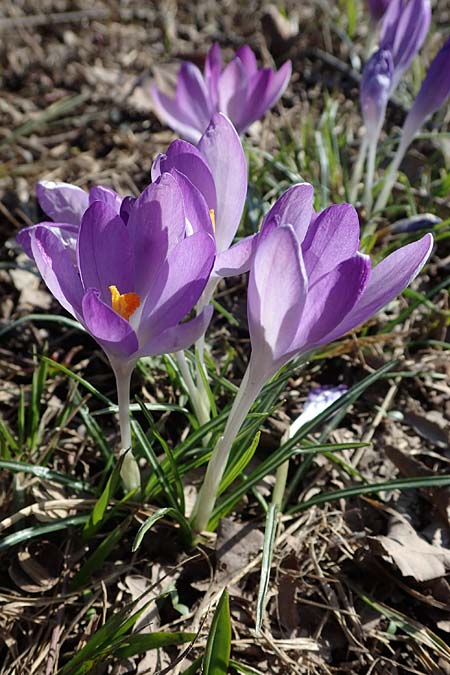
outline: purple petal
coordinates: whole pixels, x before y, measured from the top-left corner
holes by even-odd
[[[286,349],[291,343],[298,329],[307,296],[307,281],[299,245],[294,232],[290,226],[283,226],[274,229],[263,239],[259,241],[251,269],[248,293],[248,317],[252,348],[252,358],[258,358],[260,352],[262,361],[267,360],[269,353],[274,360],[283,355]]]
[[[205,159],[199,149],[185,141],[177,140],[171,143],[165,155],[160,155],[155,161],[152,168],[152,181],[156,180],[163,172],[170,172],[173,168],[185,175],[197,188],[203,195],[208,205],[209,209],[217,210],[217,205],[216,190],[212,173]]]
[[[219,101],[219,109],[230,117],[237,127],[239,122],[235,118],[239,118],[241,110],[245,105],[246,89],[248,85],[248,79],[246,74],[244,65],[240,59],[234,58],[225,68],[221,74],[218,87]],[[241,105],[237,105],[232,100],[237,98]]]
[[[120,210],[122,202],[122,197],[116,193],[113,189],[107,187],[101,186],[93,186],[89,191],[89,204],[91,204],[95,201],[100,201],[104,202],[110,206],[116,213],[116,214],[120,214]]]
[[[104,303],[109,303],[111,298],[109,286],[115,285],[121,294],[135,291],[133,257],[129,234],[126,226],[121,219],[110,206],[103,202],[96,201],[89,208],[83,216],[78,241],[78,265],[83,283],[85,288],[97,288]]]
[[[360,88],[360,100],[364,123],[369,142],[376,142],[378,138],[385,116],[386,107],[391,91],[393,72],[393,62],[391,52],[385,49],[380,49],[372,55],[365,65],[363,70]]]
[[[269,91],[268,91],[265,102],[266,110],[270,108],[281,98],[289,83],[292,72],[292,66],[291,61],[286,61],[278,71],[274,73]]]
[[[313,215],[313,199],[314,193],[313,186],[308,183],[301,183],[291,187],[285,192],[281,196],[275,203],[264,218],[261,227],[261,233],[265,234],[267,228],[281,225],[291,225],[296,233],[297,239],[301,245],[305,237]]]
[[[240,59],[244,66],[248,77],[252,76],[257,70],[257,62],[256,57],[252,49],[248,45],[244,45],[238,49],[235,56]]]
[[[352,257],[359,249],[359,236],[360,230],[358,214],[351,204],[333,205],[321,212],[309,229],[302,246],[302,251],[310,287],[321,277],[335,268],[344,261]]]
[[[150,356],[159,355],[182,350],[188,348],[193,344],[205,333],[213,314],[213,306],[206,306],[198,316],[191,320],[171,327],[158,335],[150,338],[139,350],[139,356]]]
[[[368,9],[371,16],[374,21],[378,22],[386,12],[390,2],[390,0],[367,0]]]
[[[136,334],[128,322],[100,299],[98,291],[94,289],[88,289],[83,297],[82,304],[83,321],[87,329],[91,334],[99,343],[108,355],[111,355],[117,358],[126,359],[135,353],[138,349],[138,342]]]
[[[197,232],[179,243],[173,250],[162,267],[146,299],[142,312],[141,325],[145,343],[151,335],[156,335],[176,324],[189,313],[197,302],[209,278],[214,261],[215,251],[214,239],[203,232]]]
[[[177,182],[171,174],[165,173],[154,183],[147,187],[134,204],[131,211],[127,227],[130,234],[134,256],[136,292],[143,298],[147,295],[149,289],[153,286],[162,265],[171,251],[185,237],[186,219],[184,210],[183,195]]]
[[[266,100],[271,90],[274,74],[271,68],[266,68],[256,72],[248,83],[245,89],[237,90],[230,99],[227,108],[227,112],[239,133],[244,133],[253,122],[260,119],[267,110]]]
[[[213,224],[210,211],[203,195],[184,174],[172,169],[171,173],[177,182],[183,196],[183,200],[186,222],[186,235],[189,236],[196,232],[200,231],[205,232],[211,236],[215,242]]]
[[[36,195],[40,205],[44,212],[54,221],[76,225],[80,224],[82,216],[89,204],[87,192],[78,187],[69,183],[49,181],[39,181],[36,186]]]
[[[217,202],[217,207],[215,211],[217,251],[221,252],[229,247],[236,233],[244,208],[247,190],[247,164],[239,136],[228,118],[220,113],[214,115],[198,146],[210,169],[215,183]]]
[[[192,120],[191,116],[176,98],[171,98],[162,92],[154,85],[152,85],[151,92],[155,109],[161,120],[165,123],[173,130],[188,141],[194,143],[198,143],[204,129],[199,125],[198,120]]]
[[[36,226],[31,235],[31,246],[32,256],[45,283],[54,296],[67,311],[78,318],[80,313],[83,290],[79,275],[64,245],[51,229],[46,227]]]
[[[368,283],[361,297],[352,310],[343,319],[328,338],[328,342],[336,339],[366,321],[374,314],[391,301],[404,290],[418,274],[426,262],[431,252],[433,244],[433,238],[431,234],[427,234],[418,241],[402,247],[388,256],[372,270]]]
[[[221,49],[219,43],[214,43],[209,51],[205,61],[205,79],[208,90],[211,103],[214,110],[216,110],[218,105],[218,85],[222,68],[222,62]]]
[[[328,274],[322,277],[313,285],[309,289],[307,299],[300,324],[292,346],[295,351],[300,352],[308,350],[322,343],[330,341],[328,336],[340,322],[352,309],[364,290],[370,274],[370,257],[358,253],[350,259],[346,260]]]
[[[32,234],[37,227],[44,227],[49,229],[56,235],[67,250],[73,261],[76,261],[75,251],[79,228],[77,225],[71,225],[63,223],[47,222],[46,221],[21,229],[16,236],[16,240],[23,248],[26,254],[31,258],[33,258],[31,243]]]
[[[233,276],[245,273],[250,269],[253,257],[256,249],[258,238],[258,233],[244,238],[232,246],[228,249],[217,255],[214,270],[214,274],[223,277]]]
[[[119,214],[124,223],[127,224],[128,222],[131,211],[137,199],[131,196],[126,196],[122,201]]]

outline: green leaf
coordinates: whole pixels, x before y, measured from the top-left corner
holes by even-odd
[[[162,508],[151,515],[140,527],[134,540],[132,548],[132,552],[135,552],[140,546],[145,535],[152,526],[159,520],[166,516],[170,516],[179,523],[184,533],[190,536],[191,530],[189,523],[185,518],[181,516],[180,512],[172,508]]]
[[[264,675],[261,671],[247,665],[240,664],[236,661],[230,658],[230,666],[240,675]]]
[[[267,512],[262,557],[260,584],[259,587],[256,608],[256,634],[260,634],[263,619],[267,593],[269,584],[272,560],[274,547],[278,524],[278,509],[276,504],[271,504]]]
[[[192,641],[196,638],[196,633],[180,632],[157,632],[155,633],[135,634],[124,639],[119,646],[113,650],[114,656],[120,658],[129,658],[137,654],[163,647],[180,645]]]
[[[241,475],[252,458],[258,446],[261,433],[258,431],[249,448],[239,457],[235,461],[228,471],[226,470],[218,489],[218,495],[223,494],[234,481],[237,477]]]
[[[213,619],[207,642],[203,663],[202,675],[227,675],[230,660],[231,642],[231,628],[228,591],[224,590],[217,606]]]
[[[104,517],[107,508],[114,495],[120,480],[120,471],[123,461],[124,455],[122,455],[113,470],[104,488],[91,513],[89,520],[86,524],[83,534],[85,540],[89,540],[98,530]]]
[[[61,519],[54,523],[48,523],[44,525],[40,525],[27,528],[14,533],[4,538],[0,543],[0,551],[5,550],[10,547],[37,537],[61,530],[66,530],[69,526],[73,526],[85,523],[88,518],[87,514],[75,516]]]
[[[89,484],[72,478],[64,474],[47,468],[42,466],[7,460],[0,460],[0,468],[3,469],[15,472],[29,473],[42,479],[57,483],[69,487],[78,492],[83,491],[92,493],[94,490]]]

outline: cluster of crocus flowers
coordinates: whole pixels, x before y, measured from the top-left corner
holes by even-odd
[[[215,43],[210,49],[205,61],[204,76],[195,64],[183,61],[177,77],[175,96],[172,98],[153,86],[152,93],[156,110],[160,118],[164,122],[183,138],[193,143],[197,143],[207,128],[214,113],[221,112],[227,115],[239,133],[243,133],[279,100],[287,86],[291,75],[291,64],[288,60],[277,72],[271,68],[258,69],[255,55],[249,46],[245,45],[238,49],[234,58],[223,68],[220,44]]]
[[[33,259],[49,289],[64,308],[78,320],[103,348],[114,371],[117,384],[123,460],[122,477],[127,490],[139,486],[139,470],[132,454],[129,414],[129,391],[131,374],[139,357],[162,354],[183,349],[193,343],[206,330],[212,309],[208,306],[192,320],[182,322],[198,301],[210,276],[215,257],[215,243],[211,232],[211,217],[201,192],[175,171],[164,174],[148,187],[137,199],[127,198],[123,200],[111,190],[95,187],[88,195],[74,186],[63,184],[41,184],[38,188],[39,201],[54,221],[40,223],[19,233],[18,240]]]
[[[224,432],[211,458],[194,512],[194,526],[199,531],[206,528],[214,506],[217,493],[232,445],[253,403],[265,383],[286,363],[340,337],[365,321],[399,294],[421,270],[431,252],[433,238],[428,234],[418,241],[397,250],[372,269],[370,257],[359,252],[359,220],[355,209],[348,204],[330,206],[318,215],[313,212],[313,187],[308,184],[300,184],[291,188],[279,199],[265,217],[257,240],[250,270],[247,311],[252,350],[248,366],[228,419]]]

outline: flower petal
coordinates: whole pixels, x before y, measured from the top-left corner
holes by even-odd
[[[218,87],[219,110],[228,115],[234,122],[236,127],[238,123],[234,120],[239,117],[243,106],[242,105],[245,101],[246,89],[248,85],[248,81],[244,65],[240,59],[234,58],[225,68],[221,74]],[[236,96],[241,105],[236,106],[232,101]]]
[[[341,262],[352,257],[359,249],[359,238],[360,228],[358,215],[354,207],[349,204],[331,205],[317,216],[314,222],[309,228],[305,239],[302,245],[302,250],[309,282],[310,285],[314,284],[318,279],[338,266]]]
[[[222,59],[220,46],[217,42],[212,45],[206,57],[204,71],[205,75],[205,79],[208,90],[211,103],[214,110],[217,109],[218,101],[218,85],[222,68]]]
[[[271,83],[270,88],[267,94],[265,101],[266,110],[270,108],[281,98],[289,83],[292,72],[292,66],[291,61],[286,61],[280,69],[276,73],[275,71]]]
[[[228,249],[217,255],[214,270],[214,274],[223,277],[233,276],[245,273],[250,269],[253,257],[256,249],[258,238],[258,234],[254,234],[242,239]]]
[[[209,278],[214,261],[215,251],[215,246],[213,238],[204,232],[197,232],[179,243],[173,250],[162,267],[155,282],[149,291],[142,312],[140,338],[142,342],[147,342],[151,335],[156,335],[175,325],[189,313],[197,302]]]
[[[82,301],[82,311],[84,324],[89,332],[99,343],[108,355],[110,354],[117,358],[128,358],[138,350],[138,340],[136,335],[129,322],[116,313],[112,308],[101,300],[99,293],[96,289],[88,289],[85,294]]]
[[[257,358],[260,351],[262,360],[267,360],[270,354],[273,360],[279,358],[288,348],[297,332],[307,296],[307,281],[299,245],[291,226],[287,225],[273,229],[264,239],[259,241],[253,261],[249,282],[248,299],[248,317],[252,348],[252,359]]]
[[[215,242],[213,223],[210,211],[203,195],[185,174],[181,173],[176,170],[172,170],[171,173],[177,182],[182,193],[185,215],[187,223],[186,226],[186,235],[189,236],[196,232],[201,231],[208,233]]]
[[[213,306],[206,306],[198,316],[191,320],[171,327],[158,335],[152,337],[139,349],[139,356],[151,356],[165,354],[182,350],[188,348],[193,344],[205,333],[213,314]]]
[[[100,201],[104,202],[110,206],[117,214],[120,214],[120,210],[121,206],[123,200],[121,196],[117,194],[114,190],[108,187],[102,186],[93,186],[89,191],[89,204],[91,204],[95,201]]]
[[[323,276],[309,288],[307,299],[298,331],[292,344],[293,349],[298,352],[307,351],[320,344],[330,341],[328,336],[351,310],[362,294],[367,283],[370,273],[370,257],[358,253],[351,258],[343,262],[329,273]]]
[[[200,151],[207,162],[213,177],[216,191],[217,205],[215,212],[216,230],[215,234],[218,252],[222,252],[229,247],[236,233],[244,208],[247,191],[247,163],[240,139],[230,120],[224,115],[220,113],[214,115],[198,146]]]
[[[173,168],[185,175],[197,188],[203,195],[208,205],[209,209],[217,210],[217,205],[216,190],[213,176],[206,160],[198,148],[185,141],[177,140],[171,143],[165,155],[160,155],[155,161],[152,168],[152,181],[156,180],[163,172],[170,172]]]
[[[300,183],[293,186],[283,193],[264,217],[261,227],[261,232],[264,237],[268,227],[287,225],[291,225],[295,231],[298,242],[301,244],[305,237],[313,215],[313,199],[314,193],[313,186],[308,183]]]
[[[54,296],[67,311],[78,318],[80,313],[83,290],[80,278],[71,258],[64,245],[55,233],[48,227],[36,226],[30,236],[32,256],[45,283]]]
[[[191,116],[186,112],[184,108],[176,98],[171,98],[162,92],[154,85],[151,85],[151,92],[155,109],[160,119],[165,123],[173,130],[188,141],[194,143],[198,143],[203,131],[199,126],[196,120],[192,120]]]
[[[238,49],[235,56],[240,59],[244,66],[248,77],[250,77],[257,72],[257,62],[256,57],[252,49],[248,45],[244,45]]]
[[[36,195],[40,205],[44,212],[54,221],[75,225],[79,225],[83,214],[89,205],[88,194],[83,190],[77,186],[65,182],[45,181],[39,181],[36,186]]]
[[[79,228],[77,225],[72,225],[64,223],[52,222],[44,222],[46,221],[27,227],[21,229],[16,236],[16,240],[23,248],[26,254],[31,258],[33,258],[31,243],[32,234],[37,227],[44,227],[49,229],[56,235],[67,250],[73,261],[76,261],[75,251]]]
[[[416,242],[411,243],[395,251],[388,256],[373,269],[364,292],[357,303],[350,312],[346,315],[329,336],[328,341],[334,340],[363,323],[402,292],[419,273],[429,257],[433,246],[433,238],[431,234],[427,234]]]
[[[135,291],[133,257],[128,229],[121,219],[109,205],[104,202],[96,201],[91,205],[83,216],[78,239],[78,265],[83,283],[85,288],[97,288],[104,303],[109,303],[111,296],[109,289],[110,285],[115,285],[121,294]]]
[[[182,191],[174,177],[169,173],[164,173],[158,180],[147,187],[132,207],[127,224],[134,254],[135,276],[135,291],[143,298],[145,297],[158,276],[160,269],[170,252],[185,237],[186,221]]]

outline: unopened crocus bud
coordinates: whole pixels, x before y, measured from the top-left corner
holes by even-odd
[[[450,96],[450,36],[444,44],[432,62],[423,81],[419,91],[405,121],[403,129],[403,136],[411,141],[413,137],[427,119],[443,105]]]
[[[386,49],[392,52],[394,68],[391,89],[391,93],[397,86],[401,78],[422,46],[429,29],[431,18],[431,9],[430,0],[391,0],[383,19],[380,43],[380,49]]]
[[[360,99],[362,112],[367,136],[369,143],[377,142],[384,119],[392,81],[393,71],[393,61],[391,52],[385,49],[380,49],[371,56],[364,68],[362,75],[360,90]]]

